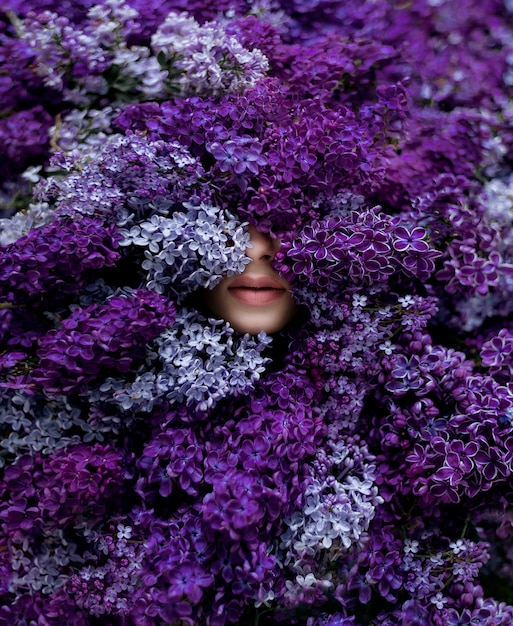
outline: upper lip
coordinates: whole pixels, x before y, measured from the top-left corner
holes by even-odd
[[[235,288],[243,288],[266,289],[264,288],[285,290],[285,288],[277,279],[266,276],[253,276],[247,275],[238,277],[229,285],[228,289]]]

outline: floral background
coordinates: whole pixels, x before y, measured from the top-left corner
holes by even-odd
[[[513,100],[513,3],[509,0],[158,0],[3,0],[0,16],[0,336],[0,593],[0,625],[198,626],[300,624],[307,626],[510,626],[513,622]],[[295,323],[276,335],[243,335],[194,307],[197,291],[245,269],[249,223],[282,239],[274,267],[289,281],[303,312]]]

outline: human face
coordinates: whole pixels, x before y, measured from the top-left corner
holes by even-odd
[[[217,316],[229,322],[237,332],[255,334],[261,331],[271,334],[283,328],[295,315],[297,306],[290,292],[289,283],[278,275],[271,265],[280,246],[280,239],[272,239],[269,235],[258,232],[254,226],[250,226],[248,230],[252,246],[245,252],[251,260],[242,274],[225,278],[211,290],[204,290],[204,300],[209,309]]]

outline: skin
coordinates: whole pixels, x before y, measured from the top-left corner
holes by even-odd
[[[271,265],[280,246],[280,241],[258,231],[253,225],[248,230],[253,245],[245,252],[251,260],[242,274],[225,278],[212,289],[204,291],[204,300],[207,306],[216,316],[229,322],[238,332],[256,334],[261,331],[271,334],[277,332],[290,322],[297,312],[297,306],[290,292],[290,285],[285,279],[281,278]]]

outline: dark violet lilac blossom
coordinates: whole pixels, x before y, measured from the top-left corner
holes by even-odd
[[[512,164],[513,4],[508,0],[413,0],[407,4],[372,0],[161,0],[7,1],[0,12],[0,136],[4,150],[0,173],[0,624],[98,626],[204,626],[302,624],[306,626],[510,626],[513,622],[513,183]],[[274,334],[242,334],[208,311],[198,292],[246,270],[251,225],[281,240],[272,266],[290,285],[299,313],[288,327]]]

